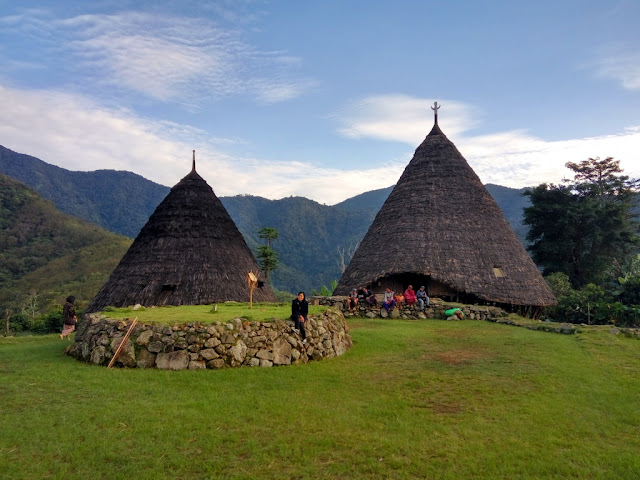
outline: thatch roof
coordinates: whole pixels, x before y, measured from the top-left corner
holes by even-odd
[[[241,234],[221,202],[207,183],[195,170],[195,158],[192,171],[177,184],[155,210],[127,252],[88,308],[89,312],[98,311],[107,306],[120,307],[137,304],[145,306],[162,305],[193,305],[227,301],[249,301],[249,293],[246,278],[251,271],[262,278],[257,263]],[[266,285],[254,291],[253,301],[276,301],[270,286]]]
[[[347,294],[352,288],[364,285],[379,285],[382,278],[422,276],[454,291],[481,301],[515,305],[545,306],[557,303],[554,296],[526,251],[512,230],[501,210],[456,147],[441,131],[437,123],[420,146],[373,222],[342,276],[334,293],[338,295]]]

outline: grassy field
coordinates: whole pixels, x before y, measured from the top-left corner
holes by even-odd
[[[197,371],[128,370],[89,366],[61,354],[66,344],[55,336],[0,339],[0,478],[7,479],[519,479],[640,479],[640,342],[598,330],[567,336],[484,322],[375,320],[349,320],[355,345],[345,356],[299,366]]]
[[[233,318],[240,317],[250,321],[268,322],[277,319],[287,319],[291,314],[291,303],[255,303],[250,310],[248,303],[226,302],[213,305],[187,305],[176,307],[171,306],[147,308],[142,307],[137,310],[130,308],[110,308],[102,313],[112,319],[128,318],[132,319],[137,317],[140,323],[157,323],[171,325],[175,323],[196,322],[207,324],[215,322],[227,322]],[[309,314],[319,314],[328,307],[309,305]]]

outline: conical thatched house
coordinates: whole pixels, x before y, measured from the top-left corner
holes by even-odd
[[[420,146],[373,222],[342,276],[334,294],[345,295],[353,288],[368,284],[376,294],[389,287],[396,292],[402,292],[411,283],[415,289],[424,284],[430,295],[471,303],[494,303],[502,305],[541,307],[556,304],[555,297],[505,218],[501,210],[458,150],[439,128],[436,115],[435,126]]]
[[[121,307],[137,304],[147,306],[208,304],[225,301],[249,301],[249,290],[246,278],[250,271],[258,276],[259,268],[255,259],[232,219],[209,185],[195,170],[195,156],[194,152],[193,169],[170,192],[156,209],[112,274],[87,309],[88,313],[98,311],[107,306]],[[254,291],[253,301],[276,301],[272,290],[266,285]]]

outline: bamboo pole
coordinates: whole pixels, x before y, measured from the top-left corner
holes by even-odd
[[[124,346],[129,337],[132,332],[134,327],[137,323],[137,321],[138,317],[136,317],[130,326],[126,334],[115,353],[110,362],[107,368],[111,368]]]

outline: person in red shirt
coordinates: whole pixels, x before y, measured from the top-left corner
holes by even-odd
[[[407,289],[405,290],[404,295],[405,302],[410,306],[414,305],[416,301],[416,295],[414,290],[413,289],[412,285],[409,285]]]

